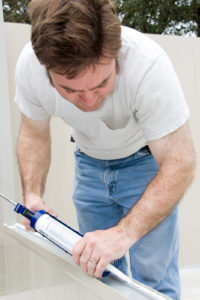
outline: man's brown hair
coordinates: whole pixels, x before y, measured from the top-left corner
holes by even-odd
[[[32,0],[28,10],[32,25],[32,29],[31,38],[34,51],[40,62],[46,66],[47,70],[51,69],[69,78],[73,78],[79,74],[85,69],[91,66],[98,64],[101,58],[117,58],[118,53],[121,46],[121,33],[120,22],[116,13],[114,4],[112,0]]]

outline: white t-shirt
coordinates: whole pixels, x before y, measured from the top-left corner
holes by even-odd
[[[163,49],[145,35],[127,27],[122,27],[122,47],[119,54],[119,61],[120,71],[116,78],[115,89],[105,100],[103,104],[98,110],[91,112],[83,112],[61,96],[57,91],[50,83],[44,66],[40,64],[33,50],[30,42],[25,46],[18,60],[16,70],[16,90],[15,101],[18,105],[20,110],[28,117],[34,120],[40,120],[52,116],[58,117],[64,120],[72,129],[72,135],[79,148],[88,155],[100,159],[116,159],[126,157],[134,153],[150,141],[158,139],[174,131],[183,125],[188,118],[189,112],[180,84],[170,61]]]

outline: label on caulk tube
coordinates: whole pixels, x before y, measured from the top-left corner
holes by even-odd
[[[35,225],[35,228],[37,232],[38,232],[54,243],[61,247],[63,249],[71,254],[72,254],[72,249],[74,246],[82,237],[78,234],[63,224],[56,220],[54,218],[47,214],[43,214],[37,221]]]

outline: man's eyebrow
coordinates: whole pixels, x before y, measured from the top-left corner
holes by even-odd
[[[101,83],[94,87],[89,90],[93,90],[99,87],[103,84],[104,84],[108,81],[111,76],[112,73],[110,73],[108,77],[104,79]],[[65,85],[59,85],[61,88],[62,86],[62,88],[67,90],[67,89],[73,92],[83,92],[83,90],[76,90],[69,87]]]

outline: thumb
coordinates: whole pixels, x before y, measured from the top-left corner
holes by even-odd
[[[49,214],[56,218],[58,217],[58,216],[55,211],[45,205],[44,206],[42,209],[44,210]]]

